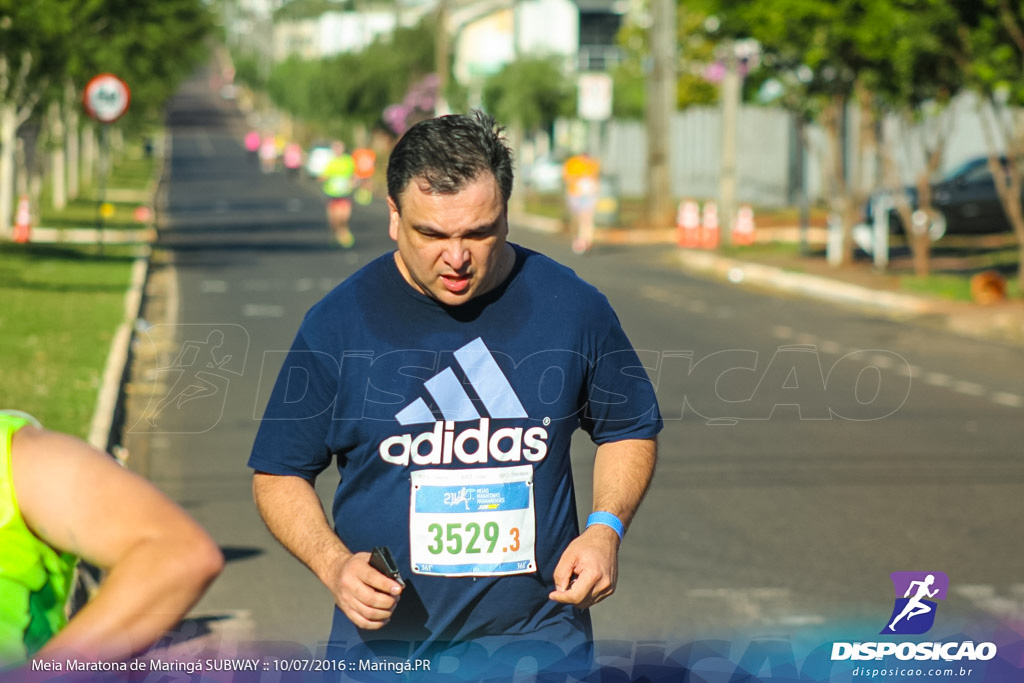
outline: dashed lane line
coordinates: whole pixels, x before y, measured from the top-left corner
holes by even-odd
[[[999,405],[1016,408],[1024,407],[1024,396],[1004,391],[993,391],[978,383],[955,378],[945,373],[924,370],[918,366],[896,362],[891,356],[879,353],[870,355],[868,363],[880,369],[886,369],[911,378],[919,378],[930,385],[951,390],[967,396],[986,399]],[[814,347],[825,353],[842,356],[863,351],[842,344],[833,340],[822,339],[815,335],[798,331],[791,327],[783,325],[774,325],[771,330],[773,336],[778,339]],[[641,295],[651,300],[679,307],[696,314],[707,314],[711,308],[702,300],[681,298],[675,293],[661,287],[648,286],[641,288]],[[717,312],[718,317],[731,317]]]

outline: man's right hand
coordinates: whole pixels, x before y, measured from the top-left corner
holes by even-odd
[[[350,555],[338,563],[334,582],[328,585],[334,595],[336,603],[343,612],[358,628],[368,630],[378,630],[389,622],[402,593],[402,586],[396,581],[379,572],[369,564],[370,553],[360,552]]]
[[[312,480],[290,475],[274,475],[257,471],[253,480],[254,498],[258,509],[272,534],[293,554],[308,567],[331,592],[337,605],[357,627],[370,630],[380,629],[389,621],[402,591],[402,586],[369,565],[370,554],[366,552],[352,554],[343,544],[328,521]]]

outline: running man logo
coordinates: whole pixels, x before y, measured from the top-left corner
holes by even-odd
[[[914,635],[923,634],[932,628],[937,610],[936,600],[945,600],[949,585],[949,578],[944,572],[934,571],[930,572],[895,572],[890,575],[893,583],[896,598],[892,613],[886,626],[880,634],[893,634]]]
[[[429,397],[418,398],[398,412],[395,417],[400,426],[431,425],[433,430],[414,435],[409,433],[393,436],[381,442],[378,452],[381,458],[391,464],[405,466],[411,461],[418,465],[445,465],[453,463],[453,458],[464,464],[485,463],[490,458],[499,462],[540,461],[546,456],[548,431],[541,427],[504,427],[491,431],[491,420],[524,419],[528,417],[526,411],[508,380],[480,337],[454,351],[455,362],[467,381],[463,382],[450,366],[424,382]],[[456,432],[456,423],[475,422],[471,425]],[[481,405],[487,415],[480,412]]]
[[[197,324],[168,325],[160,324],[137,330],[138,334],[134,348],[138,361],[148,367],[143,373],[150,381],[150,396],[140,418],[131,427],[130,432],[146,434],[167,433],[197,434],[209,431],[219,423],[224,413],[229,389],[233,380],[243,377],[250,340],[248,332],[239,325],[226,323],[217,325]],[[140,379],[137,384],[137,391],[145,386]]]

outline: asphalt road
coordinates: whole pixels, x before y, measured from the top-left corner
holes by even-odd
[[[1024,624],[1024,546],[1019,542],[1024,490],[1024,351],[954,336],[923,325],[871,317],[838,306],[780,297],[691,277],[674,266],[670,247],[603,247],[582,258],[572,255],[565,237],[532,233],[512,224],[512,239],[569,264],[608,295],[656,385],[665,421],[656,480],[622,548],[618,594],[593,610],[598,639],[669,644],[718,637],[736,643],[772,638],[812,647],[833,639],[876,639],[893,607],[892,571],[940,571],[951,583],[935,628],[944,632]],[[127,439],[137,466],[202,522],[225,548],[229,567],[197,607],[198,625],[230,638],[302,644],[313,652],[329,631],[331,598],[312,576],[272,540],[252,506],[247,459],[266,393],[306,309],[345,277],[390,247],[383,202],[354,211],[355,249],[343,250],[331,245],[316,184],[261,172],[244,155],[237,112],[193,82],[173,101],[168,119],[173,141],[162,231],[147,313],[149,328],[137,341],[138,356],[151,365],[134,376]],[[588,511],[591,445],[582,437],[572,446],[582,512]],[[334,486],[328,476],[319,483],[326,502]]]

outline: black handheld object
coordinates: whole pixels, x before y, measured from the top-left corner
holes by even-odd
[[[373,549],[369,563],[376,570],[394,580],[404,587],[405,583],[401,576],[396,562],[387,546],[378,546]]]

